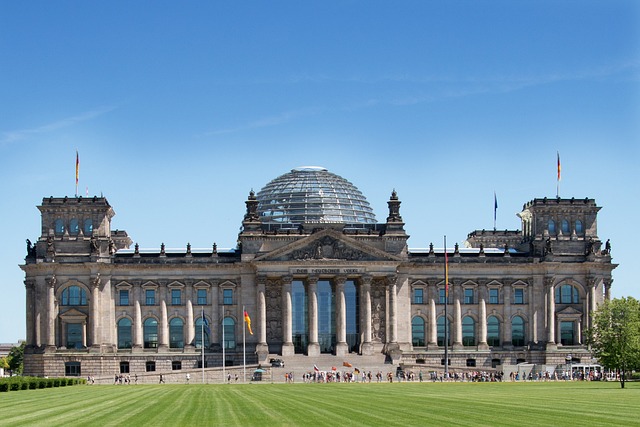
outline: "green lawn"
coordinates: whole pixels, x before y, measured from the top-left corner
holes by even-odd
[[[623,391],[617,383],[592,382],[508,383],[482,383],[280,384],[180,385],[82,385],[60,388],[6,392],[0,394],[0,425],[64,425],[191,426],[195,425],[260,426],[330,425],[336,427],[347,425],[369,426],[456,425],[490,425],[583,426],[640,425],[640,383],[627,383]]]

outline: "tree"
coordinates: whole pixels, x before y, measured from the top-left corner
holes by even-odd
[[[587,331],[587,341],[599,361],[604,367],[618,371],[620,375],[621,388],[624,388],[625,372],[640,368],[640,302],[632,297],[623,297],[623,298],[606,301],[593,314],[593,327]]]
[[[12,374],[22,374],[23,370],[23,358],[24,354],[25,342],[23,341],[20,345],[12,347],[7,357],[9,365],[9,369],[11,370]]]

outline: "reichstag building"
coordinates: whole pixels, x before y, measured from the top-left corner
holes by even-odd
[[[23,371],[28,375],[51,376],[157,372],[219,366],[230,365],[243,363],[243,307],[251,317],[253,334],[246,333],[246,363],[265,363],[270,357],[307,359],[334,357],[338,365],[347,358],[379,357],[395,364],[442,366],[446,345],[451,367],[488,369],[525,362],[545,365],[563,364],[569,356],[575,363],[592,361],[583,332],[590,327],[591,313],[610,295],[612,264],[609,243],[603,244],[597,233],[598,206],[593,198],[536,198],[525,203],[519,215],[522,230],[472,230],[463,245],[447,248],[450,292],[446,297],[444,274],[445,253],[442,248],[411,250],[396,191],[389,196],[387,219],[379,222],[363,194],[347,180],[321,167],[300,167],[273,179],[256,194],[249,192],[236,248],[228,250],[185,248],[181,250],[140,249],[125,231],[110,229],[115,210],[104,197],[47,197],[41,202],[41,234],[34,243],[28,241],[24,266],[26,293],[26,345]]]

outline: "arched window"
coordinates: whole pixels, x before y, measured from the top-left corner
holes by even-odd
[[[93,231],[93,224],[92,219],[85,219],[84,224],[84,228],[83,233],[87,236],[91,236]]]
[[[62,291],[61,298],[61,305],[66,306],[82,306],[87,305],[86,295],[86,291],[78,286],[73,285],[66,288]]]
[[[425,346],[425,323],[424,319],[416,315],[412,320],[412,345],[415,347],[421,347]]]
[[[583,225],[582,221],[578,220],[576,220],[575,223],[575,228],[576,234],[580,235],[584,233]]]
[[[490,346],[500,346],[500,323],[498,318],[494,316],[489,316],[487,320],[487,344]]]
[[[182,319],[175,317],[169,321],[170,348],[184,348],[184,323]]]
[[[561,223],[562,233],[564,234],[568,234],[570,233],[570,229],[568,220],[564,219],[563,219]]]
[[[63,220],[61,219],[57,219],[55,220],[54,231],[56,235],[60,235],[64,234],[65,229]]]
[[[204,340],[205,348],[209,348],[210,344],[210,330],[208,321],[202,319],[201,315],[195,322],[195,344],[196,348],[202,348],[202,336],[204,331]]]
[[[549,219],[548,224],[548,231],[550,235],[555,235],[556,233],[556,227],[555,222],[553,219]]]
[[[117,327],[118,339],[118,348],[123,349],[128,349],[132,347],[132,323],[130,319],[126,318],[123,318],[118,321]]]
[[[465,316],[462,320],[462,342],[464,346],[472,346],[476,345],[476,341],[475,337],[476,327],[475,322],[473,318],[469,316]]]
[[[69,228],[69,232],[70,234],[75,236],[76,235],[79,233],[79,222],[77,218],[72,218],[70,221]]]
[[[144,348],[157,348],[158,340],[158,323],[156,319],[152,318],[149,318],[144,321],[143,326]]]
[[[515,316],[512,320],[512,344],[515,346],[525,346],[525,323],[523,318],[519,316]]]
[[[564,284],[556,287],[555,292],[555,302],[559,304],[579,304],[579,292],[577,288],[573,286],[568,284]]]
[[[445,318],[446,317],[442,316],[437,319],[437,342],[438,346],[445,346]],[[447,345],[450,345],[451,341],[451,330],[450,323],[447,319],[446,327],[447,325]]]
[[[229,317],[225,317],[223,320],[222,325],[224,337],[223,341],[223,345],[225,349],[235,349],[236,345],[235,334],[235,322],[233,318]]]

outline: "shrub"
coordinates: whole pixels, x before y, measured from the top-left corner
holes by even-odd
[[[12,381],[10,384],[10,390],[12,391],[16,391],[20,389],[20,382],[18,381]]]
[[[0,382],[0,392],[8,392],[9,390],[9,383],[7,382]]]
[[[59,387],[60,385],[60,379],[56,378],[54,379],[53,380],[53,387]]]
[[[38,388],[40,389],[44,389],[46,386],[47,381],[43,379],[39,379],[41,380],[38,380]]]
[[[34,378],[30,378],[29,383],[29,389],[33,389],[31,390],[37,389],[38,384],[38,380]]]
[[[21,383],[21,390],[27,390],[29,388],[30,382],[27,380],[23,380]]]
[[[53,386],[53,380],[51,379],[47,379],[46,382],[46,388],[52,388]]]

